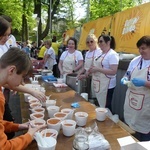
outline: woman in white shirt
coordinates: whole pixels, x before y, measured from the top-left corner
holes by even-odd
[[[81,68],[82,70],[83,62],[83,57],[81,52],[77,50],[77,40],[75,38],[71,37],[70,37],[67,42],[67,46],[68,50],[64,51],[61,56],[59,62],[59,66],[58,64],[59,70],[61,75],[64,75],[72,73],[76,73],[80,72]]]
[[[94,59],[93,65],[89,70],[90,73],[92,73],[92,78],[94,90],[100,107],[105,107],[110,109],[111,111],[111,106],[112,98],[115,86],[116,86],[116,75],[119,62],[119,58],[118,54],[112,49],[115,49],[115,43],[114,38],[109,36],[110,35],[101,35],[100,37],[99,35],[98,41],[99,47],[100,47],[102,51],[101,54]]]
[[[126,94],[124,108],[124,118],[126,123],[134,130],[139,134],[139,140],[142,141],[149,141],[150,139],[150,36],[144,36],[138,40],[137,44],[136,44],[139,50],[140,55],[136,57],[130,62],[129,66],[125,75],[121,80],[121,84],[125,84],[125,81],[130,81],[128,85],[128,88]]]
[[[85,58],[84,67],[80,73],[78,75],[78,79],[82,79],[87,77],[89,74],[89,70],[92,65],[93,67],[93,63],[94,59],[95,58],[101,54],[101,51],[97,44],[97,40],[98,41],[96,36],[93,34],[89,34],[86,39],[86,44],[89,50],[86,52]]]
[[[46,40],[48,41],[45,41],[45,46],[47,49],[44,56],[44,66],[46,69],[53,70],[53,66],[57,64],[56,59],[55,52],[53,48],[51,47],[52,43],[50,40]]]

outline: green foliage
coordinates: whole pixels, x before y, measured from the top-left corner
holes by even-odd
[[[1,0],[0,3],[0,15],[2,15],[2,14],[10,16],[13,20],[12,25],[14,30],[15,29],[21,30],[21,26],[22,14],[22,4],[20,0],[12,0],[8,2],[8,0]]]
[[[91,0],[90,15],[90,20],[93,20],[104,17],[105,16],[109,16],[115,14],[117,12],[130,8],[134,6],[135,6],[135,2],[132,0]]]
[[[60,0],[60,4],[58,0],[52,0],[53,5],[52,6],[53,11],[55,12],[54,10],[57,10],[53,17],[52,20],[53,24],[51,25],[55,28],[53,28],[53,35],[56,35],[61,38],[63,32],[68,29],[74,28],[80,26],[86,22],[87,22],[87,18],[86,17],[79,20],[79,15],[78,17],[75,13],[76,7],[76,3],[79,3],[81,7],[85,9],[85,13],[87,10],[88,2],[90,2],[90,9],[89,14],[90,12],[90,17],[89,21],[97,19],[102,17],[111,15],[119,11],[121,11],[129,8],[141,3],[143,1],[141,0]],[[32,36],[36,37],[36,31],[32,30],[37,26],[36,21],[33,17],[34,9],[34,3],[38,4],[41,3],[41,0],[0,0],[0,15],[4,14],[10,16],[13,20],[12,26],[13,30],[16,33],[20,32],[21,33],[23,27],[22,26],[22,15],[24,15],[27,21],[28,26],[27,27],[29,31],[28,32],[28,33],[30,37]],[[42,15],[42,19],[45,21],[45,25],[43,22],[42,27],[42,32],[46,28],[48,21],[46,13],[48,14],[48,5],[46,5],[42,4],[41,8],[42,8],[41,12],[43,16]],[[57,24],[58,26],[59,22],[63,22],[64,23],[60,25],[58,32]],[[56,3],[58,6],[54,8],[58,8],[57,9],[53,9]],[[19,38],[22,35],[18,35]],[[21,34],[25,34],[27,33],[23,33]],[[47,35],[46,33],[44,37]]]

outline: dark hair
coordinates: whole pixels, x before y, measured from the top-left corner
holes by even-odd
[[[8,67],[6,66],[12,65],[16,66],[17,72],[17,74],[20,74],[24,72],[28,72],[30,70],[31,66],[31,61],[29,57],[25,52],[20,49],[16,47],[13,47],[9,48],[7,52],[5,54],[4,53],[0,59],[0,66],[2,69]]]
[[[110,42],[110,48],[115,49],[116,45],[115,40],[113,36],[106,35],[102,34],[104,35],[100,35],[98,39],[98,42],[102,36],[103,40],[104,38],[104,40],[106,44],[109,40]]]
[[[10,23],[6,20],[4,18],[0,17],[0,36],[3,36],[10,26]]]
[[[74,41],[75,47],[76,50],[77,48],[77,41],[74,37],[70,37],[67,41],[67,45],[70,40]]]
[[[1,17],[8,21],[10,23],[12,23],[12,18],[6,15],[1,15]]]
[[[144,36],[139,39],[136,44],[136,45],[138,48],[143,44],[148,45],[146,46],[150,46],[150,36],[146,35],[148,36]]]
[[[52,42],[56,42],[57,40],[56,36],[54,36],[53,35]]]

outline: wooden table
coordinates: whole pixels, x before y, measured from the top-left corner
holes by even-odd
[[[79,102],[80,106],[80,108],[76,108],[75,112],[80,111],[84,111],[88,113],[89,114],[86,127],[87,126],[88,126],[95,122],[96,122],[99,128],[100,133],[102,133],[106,139],[110,143],[111,147],[112,150],[120,150],[120,147],[118,141],[117,143],[117,138],[125,137],[130,135],[127,131],[119,126],[108,118],[105,121],[101,122],[100,122],[95,119],[96,117],[95,110],[95,106],[89,102],[85,101],[81,96],[71,89],[69,87],[65,88],[56,88],[53,86],[47,83],[41,82],[41,85],[45,87],[46,89],[46,94],[47,96],[51,94],[51,99],[57,99],[57,101],[56,105],[61,106],[63,107],[61,108],[71,108],[71,103],[75,102]],[[75,136],[69,137],[65,137],[62,133],[62,131],[60,131],[60,132],[57,139],[57,143],[56,150],[72,150],[72,145],[74,137]],[[29,104],[24,101],[24,97],[22,94],[20,97],[21,101],[21,105],[22,119],[23,122],[28,121],[29,117]],[[36,141],[34,141],[28,146],[27,150],[35,150],[39,149],[37,147]],[[47,112],[46,110],[45,119],[46,121],[47,119]]]

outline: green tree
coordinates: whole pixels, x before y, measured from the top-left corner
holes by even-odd
[[[118,12],[132,7],[136,5],[136,2],[132,0],[91,0],[90,9],[90,20],[94,20],[105,16],[109,16],[114,14]]]

